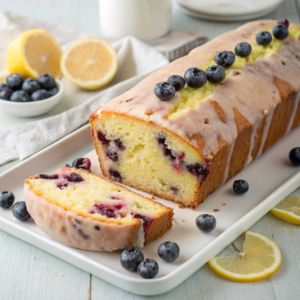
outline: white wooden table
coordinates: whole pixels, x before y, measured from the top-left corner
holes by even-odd
[[[42,299],[57,300],[87,300],[91,299],[108,300],[146,299],[146,297],[137,296],[119,289],[27,243],[0,231],[0,300],[18,300],[22,299],[38,300]],[[205,265],[187,280],[169,293],[154,298],[156,299],[171,299],[175,300],[194,299],[203,299],[207,300],[222,299],[238,300],[261,299],[293,300],[300,299],[300,261],[299,256],[300,250],[299,227],[283,222],[269,213],[250,229],[260,232],[275,240],[281,248],[283,257],[282,265],[277,273],[269,279],[255,283],[239,284],[221,278],[216,275]],[[18,14],[87,30],[95,34],[100,34],[98,23],[98,0],[0,0],[0,9],[4,9]],[[172,20],[172,26],[187,30],[204,32],[210,39],[220,34],[237,27],[243,23],[215,23],[191,18],[174,8]],[[291,21],[299,24],[300,0],[285,0],[276,11],[265,17],[276,19],[286,17]],[[15,161],[0,167],[0,174],[20,162]]]

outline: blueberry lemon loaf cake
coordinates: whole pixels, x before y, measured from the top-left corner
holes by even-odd
[[[268,20],[252,22],[220,36],[208,43],[191,51],[189,55],[177,60],[146,78],[132,89],[95,111],[90,117],[91,131],[95,147],[103,173],[109,178],[182,204],[194,208],[221,185],[238,173],[248,164],[264,152],[300,122],[299,92],[300,88],[300,27],[284,19],[279,21]]]
[[[164,234],[172,225],[173,210],[149,199],[135,193],[109,180],[93,174],[86,170],[64,167],[49,175],[42,174],[31,177],[25,181],[24,196],[28,211],[40,229],[57,241],[68,246],[85,250],[104,251],[112,251],[133,246],[141,247]]]

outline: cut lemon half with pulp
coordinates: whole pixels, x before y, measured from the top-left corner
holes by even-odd
[[[66,77],[74,84],[82,88],[92,90],[102,87],[111,81],[117,71],[118,63],[116,52],[108,42],[99,38],[89,38],[81,40],[74,43],[66,50],[61,59],[61,69],[65,77]]]
[[[15,72],[20,74],[25,78],[31,77],[36,78],[45,73],[50,73],[56,78],[61,78],[60,64],[61,54],[62,54],[60,46],[54,38],[46,31],[42,29],[33,29],[24,32],[15,38],[11,43],[7,51],[7,55],[6,60],[9,73]]]
[[[276,243],[262,234],[251,231],[246,231],[242,251],[240,251],[233,245],[236,252],[232,254],[215,257],[208,262],[209,267],[220,276],[233,281],[242,282],[251,282],[266,279],[273,275],[278,269],[281,263],[282,258],[280,249]]]
[[[271,213],[275,215],[277,217],[285,221],[293,224],[300,225],[300,196],[288,196],[278,204],[271,210]]]

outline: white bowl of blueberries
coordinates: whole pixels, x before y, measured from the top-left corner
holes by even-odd
[[[32,117],[41,115],[51,110],[61,99],[63,91],[63,85],[61,81],[54,78],[50,73],[46,73],[38,77],[37,79],[33,78],[24,79],[19,73],[11,73],[7,78],[5,83],[0,83],[0,109],[20,117]]]

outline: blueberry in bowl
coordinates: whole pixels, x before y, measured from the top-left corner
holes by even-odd
[[[41,88],[39,83],[36,79],[32,78],[29,78],[25,80],[22,85],[22,90],[26,92],[29,96],[30,95],[34,92],[40,89]]]
[[[47,73],[40,75],[37,80],[41,87],[47,90],[49,90],[56,87],[55,79],[54,78],[51,74]]]
[[[7,87],[5,87],[5,86],[1,88],[0,91],[0,99],[9,100],[10,100],[11,96],[14,91],[11,88]]]
[[[19,102],[28,102],[32,101],[30,97],[27,93],[22,90],[18,90],[14,92],[13,92],[10,98],[10,101]]]
[[[49,98],[49,96],[48,92],[44,89],[39,89],[35,91],[34,91],[31,96],[32,101],[36,101],[43,100]]]
[[[7,76],[6,80],[7,86],[14,90],[20,90],[22,87],[23,82],[23,78],[20,74],[16,73],[11,73],[11,74]]]

